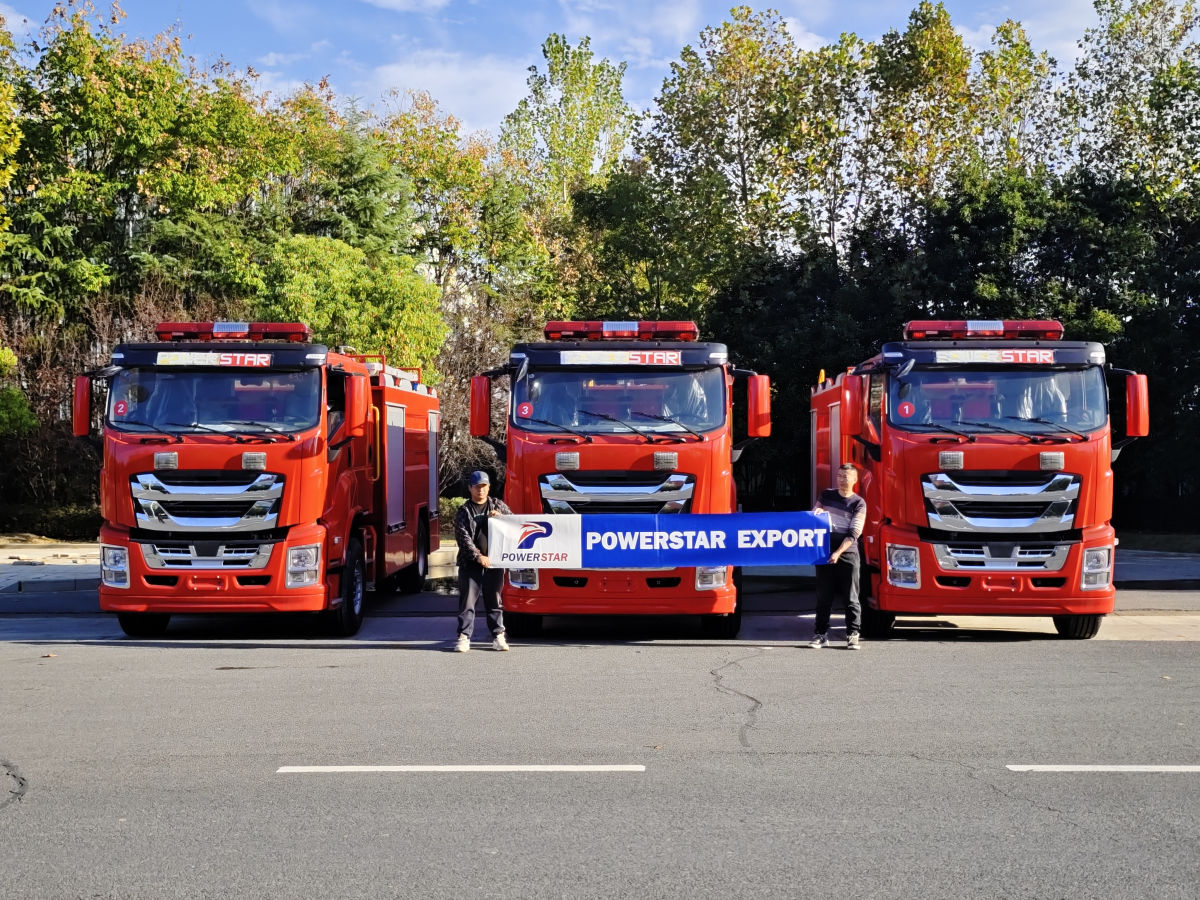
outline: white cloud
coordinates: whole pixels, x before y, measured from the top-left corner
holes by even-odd
[[[450,0],[363,0],[369,4],[383,9],[400,12],[413,12],[424,13],[435,12],[447,6]]]
[[[40,25],[40,20],[36,20],[5,3],[0,3],[0,14],[3,18],[6,28],[17,42],[33,35]]]
[[[376,67],[366,79],[353,86],[365,104],[376,105],[391,91],[420,90],[428,92],[438,103],[443,112],[461,121],[463,135],[485,129],[497,137],[501,121],[525,95],[527,71],[530,61],[508,57],[480,56],[437,50],[420,50],[406,55],[403,61]]]
[[[258,58],[257,63],[261,66],[269,68],[287,66],[304,59],[308,58],[308,54],[294,53],[282,53],[272,52]]]
[[[806,29],[798,18],[788,17],[784,21],[788,31],[796,45],[800,48],[807,51],[813,51],[825,46],[832,42]]]
[[[693,41],[703,24],[700,0],[679,0],[673,3],[649,3],[644,0],[559,0],[568,36],[591,36],[593,48],[614,45],[639,37],[647,37],[655,41],[665,41],[671,45],[669,55],[673,56],[683,44]]]

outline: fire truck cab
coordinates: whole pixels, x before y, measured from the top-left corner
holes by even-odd
[[[471,434],[487,439],[490,433],[493,378],[506,375],[510,389],[506,410],[507,442],[491,441],[505,457],[505,500],[516,514],[727,513],[738,510],[732,467],[748,440],[771,433],[768,377],[732,367],[724,344],[699,342],[696,324],[688,321],[557,321],[544,326],[545,341],[516,344],[505,367],[472,379]],[[544,615],[579,614],[700,615],[712,635],[734,637],[740,627],[739,578],[731,566],[659,570],[508,569],[503,592],[507,626],[515,633],[537,631]],[[732,417],[735,378],[746,380],[748,399],[747,441],[734,441]]]
[[[302,323],[161,323],[155,342],[117,345],[110,366],[75,380],[74,431],[81,436],[92,430],[92,383],[99,381],[109,389],[102,415],[100,608],[115,612],[128,635],[145,638],[163,633],[174,613],[322,611],[333,634],[353,635],[362,622],[364,589],[387,583],[412,591],[424,582],[430,550],[437,547],[437,438],[441,420],[436,392],[420,383],[418,372],[394,369],[381,357],[338,352],[311,341],[312,331]]]
[[[1052,615],[1058,633],[1069,638],[1091,638],[1114,603],[1113,571],[1116,541],[1112,526],[1113,462],[1127,441],[1149,433],[1146,376],[1107,367],[1104,347],[1098,343],[1064,341],[1062,324],[1052,321],[909,321],[901,341],[883,344],[879,354],[812,390],[812,495],[831,485],[838,465],[849,460],[857,465],[869,517],[862,538],[865,568],[864,631],[877,636],[889,633],[897,615]],[[1114,383],[1125,397],[1117,416],[1124,434],[1112,434],[1109,387]]]

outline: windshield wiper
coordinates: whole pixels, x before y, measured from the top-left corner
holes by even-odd
[[[566,432],[580,439],[585,442],[593,442],[592,436],[556,422],[546,419],[531,417],[522,417],[524,421],[528,421],[546,425],[561,431]]]
[[[976,436],[972,434],[966,434],[954,429],[939,423],[917,423],[914,425],[904,426],[907,428],[918,428],[935,429],[955,436],[968,442],[976,442]]]
[[[122,419],[120,423],[115,423],[121,426],[130,424],[137,425],[150,429],[162,435],[166,435],[173,439],[175,443],[180,443],[184,441],[181,435],[168,429],[139,420],[126,418]],[[141,442],[145,443],[150,440],[157,440],[151,438],[143,437]]]
[[[1040,417],[1031,417],[1015,416],[1009,415],[1004,418],[1036,423],[1057,428],[1079,437],[1084,441],[1089,440],[1088,436],[1069,427],[1059,423]]]
[[[165,424],[180,428],[194,428],[234,438],[237,443],[244,443],[248,440],[236,432],[231,432],[209,426],[198,422],[188,423],[169,422]]]
[[[582,415],[592,416],[617,423],[628,429],[632,432],[646,439],[647,442],[654,443],[655,439],[647,433],[629,423],[609,414],[582,409],[578,409],[577,412]]]
[[[268,423],[252,420],[233,420],[228,424],[237,425],[250,425],[268,432],[273,435],[278,435],[288,441],[294,442],[296,438],[294,434],[284,431],[273,426]]]
[[[955,420],[955,424],[960,425],[967,425],[987,429],[993,429],[1020,436],[1027,438],[1033,443],[1039,443],[1062,440],[1056,436],[1053,437],[1034,434],[1013,429],[1001,424],[993,422],[979,422],[959,420]]]
[[[669,416],[654,414],[638,411],[631,411],[631,414],[675,425],[687,432],[695,436],[698,440],[703,441],[703,436],[691,428],[680,421]]]

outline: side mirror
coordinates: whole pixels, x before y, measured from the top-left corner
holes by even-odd
[[[762,438],[769,437],[771,433],[771,410],[770,381],[768,376],[764,375],[749,376],[747,385],[748,401],[747,433],[750,438]]]
[[[843,378],[841,393],[841,403],[840,428],[841,434],[848,437],[860,436],[863,432],[863,411],[862,400],[863,386],[865,379],[861,376],[846,374]]]
[[[354,438],[361,438],[366,435],[367,430],[370,402],[370,388],[369,377],[364,376],[352,376],[346,379],[346,402],[347,410],[346,415],[347,437]]]
[[[87,436],[91,430],[91,402],[92,380],[88,375],[75,376],[74,385],[74,394],[72,408],[72,420],[73,434],[78,437]]]
[[[491,426],[491,379],[487,376],[473,376],[471,380],[470,410],[469,417],[469,429],[471,436],[479,438],[485,438],[490,434]]]
[[[1126,433],[1128,437],[1146,437],[1149,433],[1148,383],[1146,374],[1135,374],[1126,375]]]

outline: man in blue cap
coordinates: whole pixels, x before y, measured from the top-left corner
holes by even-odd
[[[454,521],[454,530],[458,548],[459,594],[458,635],[453,649],[457,652],[469,651],[475,619],[475,608],[481,595],[487,612],[489,628],[493,636],[493,649],[504,652],[509,649],[505,634],[501,601],[501,591],[504,569],[492,568],[488,555],[488,517],[499,515],[512,515],[511,511],[503,501],[489,496],[491,480],[485,471],[473,471],[468,478],[469,499],[459,508]]]

